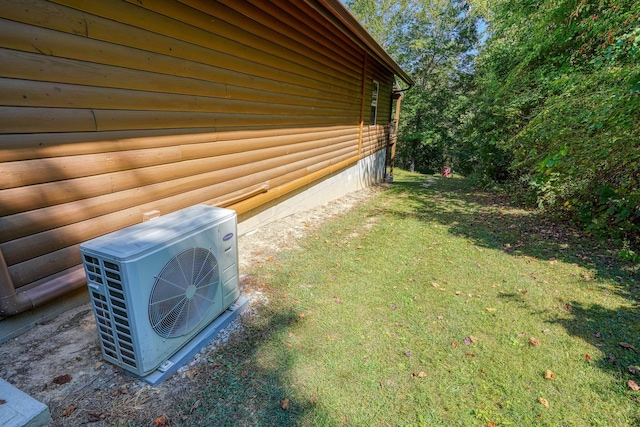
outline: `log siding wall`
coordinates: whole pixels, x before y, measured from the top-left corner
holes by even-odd
[[[227,206],[313,174],[317,177],[385,148],[394,74],[343,33],[308,3],[302,1],[116,0],[0,0],[0,247],[15,287],[30,286],[77,268],[80,262],[78,247],[81,242],[142,221],[143,213],[157,209],[163,214],[198,203]],[[377,126],[368,126],[372,80],[380,82]]]

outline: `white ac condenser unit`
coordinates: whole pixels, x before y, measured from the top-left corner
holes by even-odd
[[[231,210],[204,205],[196,205],[191,207],[96,238],[81,245],[80,249],[104,359],[139,376],[144,376],[155,370],[234,303],[239,296],[236,213]]]

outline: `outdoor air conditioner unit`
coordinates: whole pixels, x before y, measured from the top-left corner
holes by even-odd
[[[234,211],[205,205],[196,205],[191,207],[96,238],[81,245],[80,249],[104,359],[139,376],[144,376],[155,370],[234,303],[239,296],[236,215]]]

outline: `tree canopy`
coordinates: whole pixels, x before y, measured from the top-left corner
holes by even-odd
[[[439,169],[443,163],[450,163],[454,161],[456,147],[461,138],[466,110],[469,100],[468,92],[473,64],[471,52],[477,41],[476,21],[469,16],[469,6],[467,2],[445,0],[429,1],[349,0],[346,4],[372,34],[407,71],[411,73],[416,84],[406,95],[403,104],[403,118],[400,122],[397,164],[410,170],[431,171]]]
[[[425,172],[437,170],[446,164],[463,174],[472,175],[481,183],[501,183],[540,208],[562,214],[581,222],[588,231],[638,242],[640,227],[640,5],[636,0],[526,0],[414,1],[353,0],[345,2],[350,9],[404,68],[412,74],[418,85],[406,93],[398,141],[399,165]]]

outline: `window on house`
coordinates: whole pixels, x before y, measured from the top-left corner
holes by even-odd
[[[370,125],[375,125],[377,120],[377,108],[379,88],[379,84],[378,82],[374,80],[373,83],[372,87],[371,108],[371,112]]]

